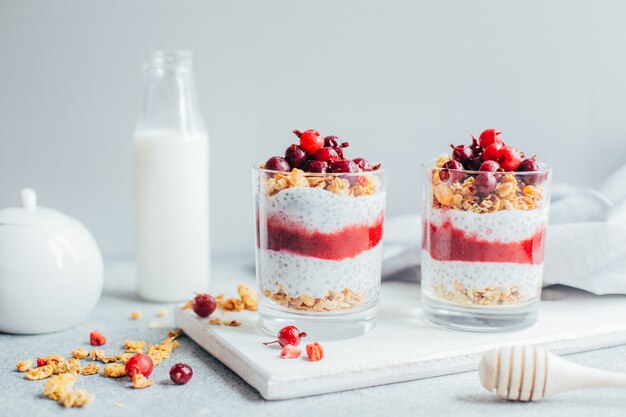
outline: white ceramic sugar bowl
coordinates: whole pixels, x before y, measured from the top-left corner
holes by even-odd
[[[57,211],[37,206],[35,192],[29,188],[21,191],[22,206],[0,210],[0,332],[27,334],[51,332],[72,327],[85,319],[95,306],[101,295],[103,280],[103,267],[102,258],[97,244],[89,232],[80,222]]]

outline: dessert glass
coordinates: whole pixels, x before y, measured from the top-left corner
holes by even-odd
[[[256,224],[256,273],[259,292],[259,327],[274,336],[285,325],[294,325],[313,337],[323,339],[337,339],[362,335],[375,327],[381,277],[383,221],[386,199],[386,173],[382,170],[354,173],[308,173],[295,169],[291,172],[277,172],[254,167],[253,172],[253,187]]]
[[[421,259],[421,291],[425,319],[432,324],[453,329],[489,332],[515,330],[531,326],[537,319],[542,285],[544,249],[549,210],[551,170],[546,165],[542,171],[530,172],[495,172],[496,186],[491,194],[479,195],[473,182],[481,172],[464,170],[449,170],[448,181],[442,181],[439,175],[442,170],[434,161],[421,165],[425,181],[423,188],[423,235]]]

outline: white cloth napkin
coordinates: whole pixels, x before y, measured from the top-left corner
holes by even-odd
[[[626,294],[626,164],[603,181],[599,189],[573,187],[565,184],[555,184],[552,189],[550,216],[546,245],[544,277],[544,286],[561,284],[585,290],[597,294]],[[422,225],[420,215],[395,217],[387,220],[385,224],[383,259],[383,279],[415,280],[419,278],[419,271]]]

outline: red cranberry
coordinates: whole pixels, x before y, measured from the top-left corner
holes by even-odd
[[[439,176],[442,181],[448,181],[452,183],[462,181],[465,175],[463,171],[463,166],[460,162],[453,160],[449,160],[443,164],[443,169],[439,172]]]
[[[497,172],[500,168],[500,165],[496,162],[491,160],[489,160],[482,163],[479,169],[481,171]]]
[[[349,142],[341,142],[339,137],[335,136],[328,136],[324,138],[324,147],[329,147],[334,149],[337,153],[339,157],[339,159],[344,159],[343,147],[344,148],[345,148],[349,146]]]
[[[352,160],[346,159],[342,159],[333,162],[331,166],[331,172],[336,173],[355,173],[359,171],[357,166]]]
[[[299,168],[304,164],[307,159],[307,155],[305,151],[299,146],[295,144],[293,144],[285,150],[285,159],[289,165],[294,167]]]
[[[494,161],[496,160],[498,151],[505,145],[497,142],[490,145],[486,148],[485,148],[483,153],[482,156],[482,160],[485,161],[493,160]]]
[[[329,165],[328,162],[324,161],[311,161],[309,164],[308,168],[308,172],[315,173],[326,173],[328,169]]]
[[[138,353],[133,356],[126,362],[125,367],[125,371],[127,376],[132,377],[137,374],[141,374],[146,378],[153,372],[154,364],[151,357],[146,354]]]
[[[474,152],[470,146],[463,145],[453,146],[455,145],[450,145],[453,149],[452,155],[452,159],[459,162],[464,165],[471,160],[474,156]]]
[[[264,169],[268,170],[277,171],[282,171],[287,172],[291,170],[289,163],[283,158],[278,156],[275,156],[268,159],[264,165]]]
[[[532,156],[534,157],[523,160],[520,164],[517,169],[518,172],[532,172],[541,171],[541,166],[536,160],[536,156]],[[547,174],[543,173],[533,174],[523,175],[522,180],[527,184],[533,184],[544,181],[546,178]]]
[[[510,146],[505,146],[499,150],[497,154],[496,160],[505,171],[513,171],[517,169],[521,162],[522,156],[519,150],[514,147]]]
[[[192,301],[192,307],[194,312],[199,316],[205,318],[210,316],[215,310],[217,305],[215,298],[208,294],[197,294],[195,298]]]
[[[497,182],[495,174],[491,172],[486,172],[478,175],[476,178],[474,184],[478,193],[484,196],[491,194],[495,189]]]
[[[307,336],[306,332],[301,332],[295,326],[291,325],[283,328],[279,331],[277,336],[277,340],[269,342],[266,342],[263,344],[267,345],[275,343],[279,343],[281,347],[285,347],[287,345],[297,346],[300,342],[300,339]]]
[[[320,136],[319,132],[312,129],[310,129],[304,132],[301,132],[297,130],[294,130],[294,134],[296,134],[300,139],[300,147],[309,154],[315,155],[319,149],[323,147],[324,143],[324,139]]]
[[[177,363],[171,367],[170,372],[170,377],[173,382],[178,385],[183,385],[187,383],[191,379],[193,375],[193,371],[190,365],[183,363]]]
[[[354,161],[354,163],[363,171],[365,172],[369,171],[373,171],[373,167],[372,167],[371,163],[363,158],[356,158],[352,160]]]
[[[324,147],[328,147],[335,148],[341,147],[341,143],[340,140],[337,136],[331,136],[333,135],[329,136],[324,137]]]
[[[473,136],[471,136],[472,138],[472,142],[470,146],[474,154],[473,156],[474,158],[478,157],[483,153],[483,149],[479,144],[477,139]]]
[[[316,160],[320,161],[324,161],[333,162],[339,159],[339,156],[337,152],[333,148],[329,147],[323,147],[314,155],[316,156]]]
[[[482,164],[482,160],[480,156],[478,156],[469,161],[466,165],[466,169],[470,170],[477,171],[480,169],[480,165]]]
[[[494,129],[487,129],[480,134],[479,139],[479,145],[484,149],[493,144],[494,143],[502,143],[500,138],[501,132]]]

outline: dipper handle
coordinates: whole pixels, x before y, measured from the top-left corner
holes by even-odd
[[[586,367],[572,363],[549,352],[542,348],[530,346],[504,346],[485,353],[480,362],[478,370],[482,385],[489,391],[495,391],[500,398],[516,401],[537,401],[547,396],[561,392],[585,388],[616,387],[626,387],[626,374],[612,372]]]

